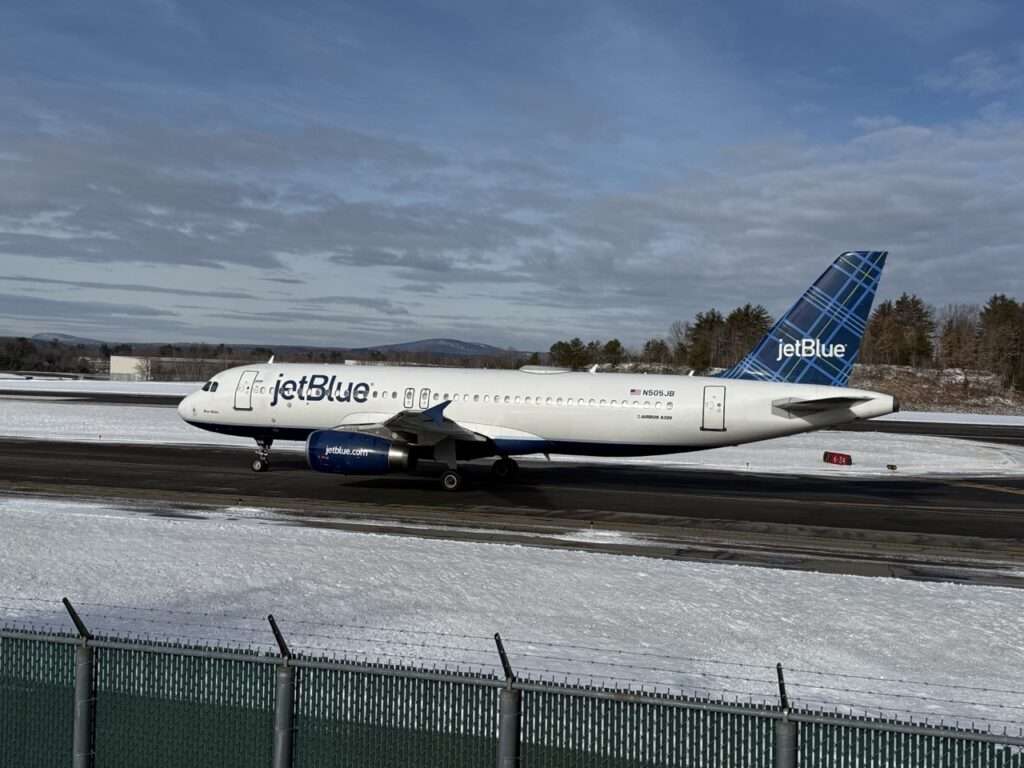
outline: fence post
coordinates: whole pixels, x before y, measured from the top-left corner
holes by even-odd
[[[495,633],[494,637],[506,679],[506,686],[500,691],[499,718],[499,730],[497,764],[498,768],[518,768],[521,760],[521,738],[522,690],[514,687],[515,677],[499,634]]]
[[[774,768],[797,768],[798,750],[797,744],[798,734],[797,730],[798,724],[789,718],[790,706],[786,689],[782,665],[778,663],[777,669],[779,692],[782,715],[781,719],[775,721],[775,731]]]
[[[289,663],[292,658],[290,650],[273,616],[268,614],[268,619],[281,653],[282,661],[277,669],[276,676],[275,706],[274,717],[273,768],[291,768],[293,749],[293,718],[295,699],[295,667]]]
[[[62,601],[79,634],[79,643],[76,648],[73,723],[73,768],[92,768],[94,761],[93,749],[95,725],[94,649],[89,643],[92,636],[68,598],[64,597]]]

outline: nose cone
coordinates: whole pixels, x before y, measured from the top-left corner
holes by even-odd
[[[177,409],[179,415],[183,420],[188,421],[192,418],[194,409],[193,407],[195,400],[195,394],[191,394],[182,399]]]

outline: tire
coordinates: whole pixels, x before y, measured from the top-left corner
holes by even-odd
[[[441,476],[440,482],[443,490],[450,492],[457,492],[463,488],[464,482],[461,474],[455,470],[446,470]]]
[[[492,476],[499,481],[503,481],[515,479],[518,473],[519,468],[517,462],[508,458],[500,458],[493,463],[492,468]]]
[[[269,466],[268,462],[264,460],[259,458],[255,458],[252,462],[251,467],[252,471],[257,472],[263,472],[267,470]]]

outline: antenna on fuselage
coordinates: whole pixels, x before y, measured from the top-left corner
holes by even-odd
[[[275,355],[271,355],[269,359],[267,364],[273,364],[275,359]]]
[[[598,364],[593,364],[587,371],[591,374],[596,374],[598,370]]]

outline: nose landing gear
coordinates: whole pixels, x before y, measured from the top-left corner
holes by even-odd
[[[269,456],[273,440],[268,439],[266,440],[257,440],[256,456],[251,463],[251,469],[255,472],[264,472],[269,470],[270,466]]]

